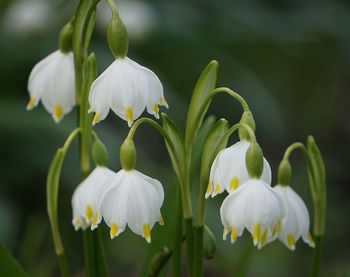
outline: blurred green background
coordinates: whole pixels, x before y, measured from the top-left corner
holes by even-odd
[[[187,106],[193,89],[200,72],[210,60],[215,59],[220,63],[218,85],[230,87],[238,92],[248,101],[257,122],[257,136],[274,173],[286,147],[294,141],[304,141],[307,135],[313,134],[323,154],[327,169],[328,200],[326,234],[321,265],[321,276],[350,276],[350,203],[349,199],[350,131],[349,105],[350,101],[350,1],[324,0],[317,1],[287,0],[252,1],[204,0],[200,1],[170,0],[138,1],[118,1],[120,12],[130,34],[130,57],[153,70],[162,81],[170,108],[167,112],[180,127],[184,127]],[[57,48],[57,35],[61,27],[73,14],[78,1],[50,0],[1,0],[0,5],[0,78],[1,90],[0,113],[0,241],[4,243],[32,276],[59,276],[46,212],[45,183],[47,169],[55,151],[75,125],[75,112],[67,116],[57,126],[41,105],[30,113],[25,109],[28,98],[26,86],[30,70],[41,59]],[[171,245],[176,181],[162,139],[151,128],[140,128],[135,140],[138,151],[138,169],[162,182],[167,193],[162,211],[166,226],[154,228],[151,246],[128,230],[115,240],[110,241],[107,228],[102,224],[111,276],[138,276],[145,273],[147,261],[162,245]],[[217,238],[217,253],[213,259],[205,262],[205,276],[232,276],[244,253],[251,252],[248,276],[307,276],[312,251],[299,240],[296,251],[291,252],[277,241],[260,250],[251,250],[251,240],[247,233],[234,245],[221,240],[222,228],[219,216],[219,208],[224,196],[207,201],[207,223]],[[79,171],[77,145],[73,145],[65,163],[61,182],[59,203],[60,223],[69,263],[75,276],[84,276],[81,232],[75,232],[71,224],[71,212],[70,199],[75,186],[79,183]],[[120,143],[128,131],[126,123],[110,112],[109,118],[95,128],[110,150],[110,168],[120,170],[118,156]],[[106,42],[106,24],[111,16],[104,0],[98,6],[97,22],[90,50],[96,53],[100,73],[113,61]],[[213,102],[209,111],[218,118],[225,117],[233,124],[239,120],[242,108],[227,96],[219,96]],[[311,209],[305,164],[300,153],[292,157],[294,187]],[[193,195],[197,194],[198,180],[193,178]]]

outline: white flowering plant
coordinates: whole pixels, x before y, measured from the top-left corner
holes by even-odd
[[[226,87],[216,87],[218,63],[212,60],[202,72],[194,89],[187,113],[184,134],[165,112],[159,112],[162,106],[168,108],[161,82],[155,73],[127,57],[129,45],[127,31],[112,0],[107,0],[112,15],[107,32],[108,45],[115,59],[107,69],[97,77],[95,55],[89,52],[89,43],[93,32],[96,9],[100,0],[80,0],[75,15],[61,30],[59,38],[59,49],[35,65],[29,77],[28,88],[30,98],[26,109],[31,110],[41,102],[57,124],[76,106],[78,111],[78,126],[68,137],[63,146],[57,150],[49,169],[47,180],[47,207],[57,259],[62,276],[71,276],[65,254],[58,222],[58,192],[62,165],[73,140],[79,137],[81,182],[72,193],[72,224],[74,229],[83,233],[87,276],[109,276],[99,225],[105,223],[109,228],[110,239],[114,239],[128,228],[134,233],[143,237],[147,243],[152,243],[152,228],[157,223],[163,226],[164,220],[161,211],[164,198],[163,185],[158,181],[136,170],[136,147],[133,140],[139,125],[147,124],[154,128],[163,137],[178,183],[178,195],[176,199],[176,221],[172,245],[163,247],[149,263],[149,276],[156,276],[172,260],[172,276],[181,276],[182,254],[182,244],[186,244],[187,276],[203,276],[203,258],[215,256],[215,238],[205,222],[205,199],[223,193],[227,194],[220,208],[220,214],[224,241],[229,236],[232,244],[247,230],[252,236],[253,244],[259,249],[278,239],[290,250],[295,250],[299,237],[313,249],[312,276],[317,276],[322,240],[325,230],[326,180],[324,163],[319,149],[312,135],[308,137],[305,144],[299,142],[291,144],[286,150],[277,172],[277,185],[272,186],[272,171],[255,136],[255,121],[247,102],[237,93]],[[231,124],[225,119],[212,121],[201,148],[201,163],[199,173],[199,192],[194,199],[189,195],[193,185],[190,176],[193,148],[213,97],[223,92],[241,104],[243,112],[239,122]],[[121,168],[117,173],[107,167],[108,155],[107,150],[92,126],[106,119],[110,110],[128,123],[129,133],[120,147],[120,158]],[[311,231],[309,212],[303,200],[291,187],[292,169],[289,158],[294,150],[301,150],[305,157],[313,206],[313,221]],[[229,137],[237,130],[240,140],[227,148]],[[145,110],[156,118],[140,117]],[[91,159],[95,166],[91,171]],[[197,207],[195,214],[193,207],[196,203]]]

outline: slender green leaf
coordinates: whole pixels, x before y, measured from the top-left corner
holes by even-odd
[[[214,60],[209,63],[200,76],[194,89],[191,101],[189,105],[186,126],[186,134],[185,143],[186,149],[190,149],[196,137],[198,131],[202,123],[205,114],[208,108],[211,101],[212,96],[210,93],[216,86],[218,63]]]
[[[6,247],[0,243],[0,276],[13,277],[20,277],[29,276],[18,262],[12,255]]]
[[[219,151],[226,147],[229,138],[225,135],[229,128],[228,122],[224,119],[220,119],[214,126],[208,135],[203,148],[201,166],[201,178],[208,179],[209,177],[209,171],[212,164]]]
[[[181,179],[182,173],[184,169],[184,164],[185,150],[182,137],[179,130],[178,129],[169,117],[164,113],[161,114],[163,124],[163,128],[166,133],[171,141],[171,146],[166,140],[166,146],[168,150],[174,169],[179,179]]]

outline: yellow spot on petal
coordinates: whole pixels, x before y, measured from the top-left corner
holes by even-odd
[[[59,122],[63,115],[63,109],[61,105],[57,104],[55,106],[54,104],[53,112],[53,116],[56,122]]]
[[[272,230],[272,236],[274,236],[281,231],[281,220],[278,220],[274,226]]]
[[[110,227],[110,236],[112,240],[117,234],[119,229],[117,225],[114,223],[112,223]]]
[[[262,246],[266,243],[267,237],[267,229],[265,229],[265,230],[262,234],[260,238],[260,245]]]
[[[96,111],[93,119],[92,125],[94,125],[98,122],[99,118],[99,113],[97,112]]]
[[[160,213],[159,223],[160,225],[164,225],[164,220],[161,214]]]
[[[92,225],[95,226],[96,226],[98,219],[98,212],[96,212],[93,218],[93,220]]]
[[[159,108],[158,103],[155,103],[153,109],[155,114],[158,114],[159,112]]]
[[[209,183],[207,187],[206,194],[209,194],[210,193],[212,188],[211,189],[211,184]]]
[[[91,222],[93,215],[93,211],[91,205],[87,205],[86,208],[85,217],[87,222]]]
[[[143,236],[149,244],[151,241],[150,225],[149,224],[144,224],[143,227]]]
[[[255,223],[253,227],[253,235],[254,245],[257,245],[259,241],[260,237],[260,223]]]
[[[128,124],[130,128],[134,120],[133,116],[133,112],[131,108],[129,107],[128,106],[125,110],[125,114],[126,120],[128,123]]]
[[[237,233],[234,227],[232,225],[231,232],[231,242],[235,242],[237,238]]]
[[[238,177],[234,177],[230,180],[230,184],[229,189],[231,191],[237,189],[239,183],[239,179]]]
[[[214,190],[214,194],[218,194],[220,190],[220,185],[218,184],[216,184]]]
[[[293,235],[291,234],[289,234],[287,238],[287,243],[288,247],[292,250],[294,250],[295,246],[295,240]]]
[[[27,110],[31,110],[33,107],[34,109],[34,107],[36,103],[36,98],[34,97],[30,97],[30,99],[27,105]]]

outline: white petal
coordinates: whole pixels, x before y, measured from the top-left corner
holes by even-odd
[[[63,53],[59,50],[54,52],[36,65],[31,72],[28,82],[28,89],[32,100],[30,102],[29,109],[33,108],[38,102],[40,98],[44,106],[48,112],[53,114],[54,119],[58,121],[66,114],[70,112],[75,104],[75,80],[73,54],[71,53]]]

